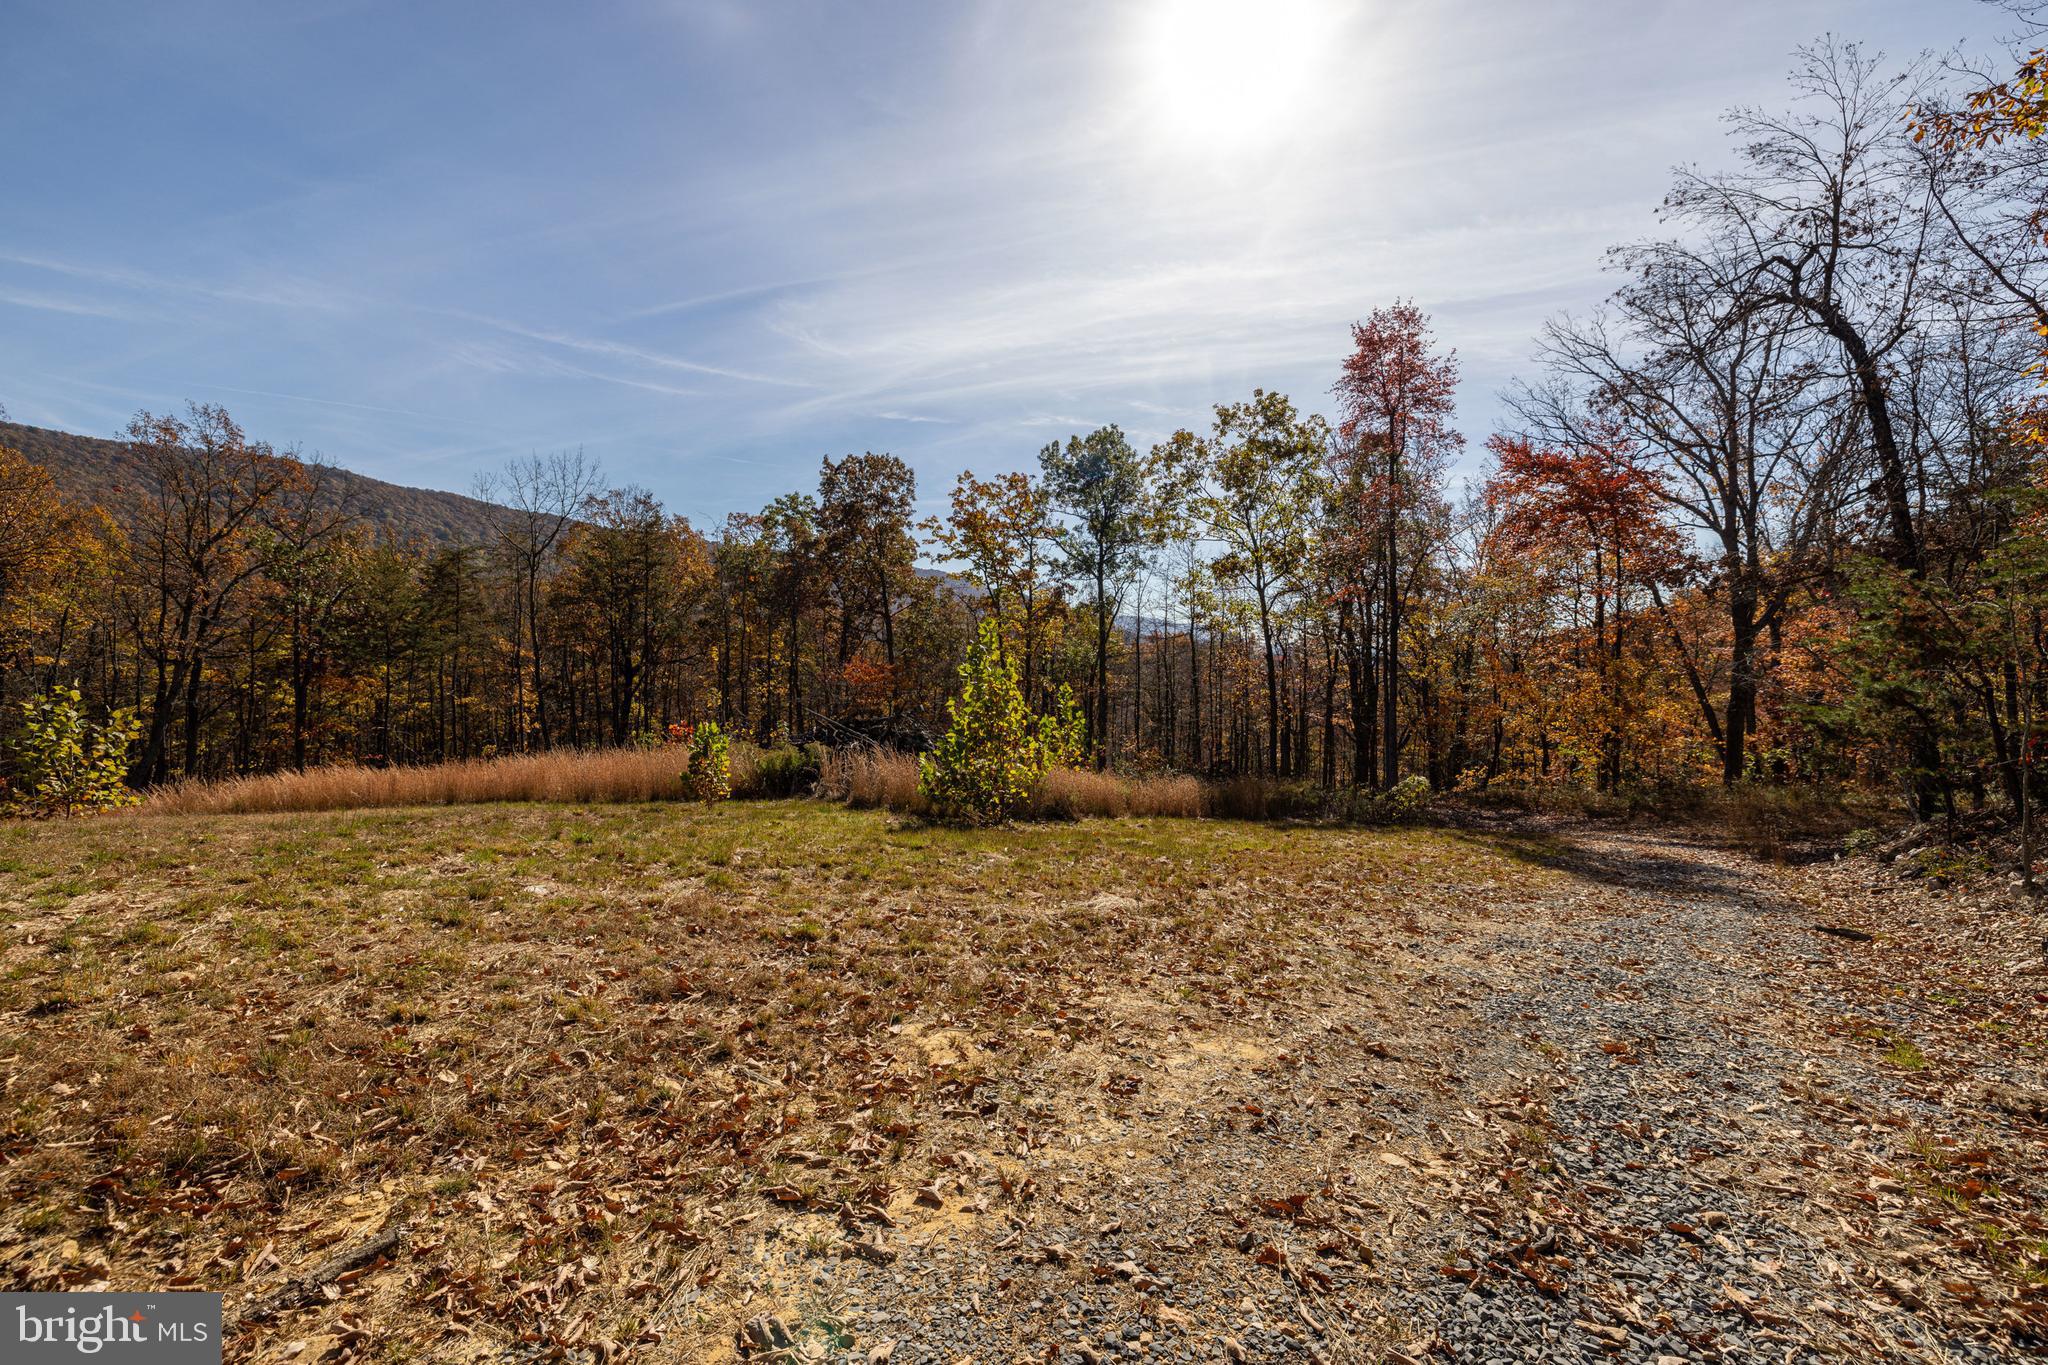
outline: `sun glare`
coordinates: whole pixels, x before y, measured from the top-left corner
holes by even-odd
[[[1332,35],[1329,6],[1319,0],[1162,0],[1150,13],[1141,39],[1148,109],[1166,138],[1187,150],[1212,153],[1250,150],[1280,141],[1297,128],[1313,92],[1323,48]]]

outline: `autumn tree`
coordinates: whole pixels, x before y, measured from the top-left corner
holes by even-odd
[[[291,763],[295,770],[304,771],[316,691],[336,660],[337,630],[347,600],[358,584],[354,573],[365,537],[353,499],[336,491],[333,468],[316,460],[300,464],[299,477],[282,486],[256,533],[259,558],[266,564],[262,587],[275,614],[282,618],[287,650],[287,679],[291,697],[290,734]]]
[[[0,698],[5,696],[10,675],[62,655],[73,626],[91,610],[86,587],[104,575],[118,548],[118,538],[107,518],[96,509],[79,507],[59,494],[49,472],[12,448],[0,444]]]
[[[762,664],[772,656],[773,621],[768,618],[768,585],[774,566],[767,522],[756,514],[736,512],[728,515],[724,528],[711,543],[712,590],[715,595],[719,637],[717,651],[721,725],[743,735],[749,728],[753,695]]]
[[[1340,493],[1347,536],[1353,541],[1348,592],[1377,597],[1381,787],[1391,790],[1400,778],[1399,700],[1402,616],[1414,565],[1404,563],[1404,526],[1409,514],[1433,492],[1450,457],[1464,444],[1453,426],[1458,369],[1455,352],[1436,353],[1427,316],[1411,303],[1395,303],[1352,325],[1353,349],[1334,388],[1340,411],[1339,441],[1333,448],[1333,481]]]
[[[569,547],[565,591],[592,643],[594,659],[602,671],[605,733],[611,743],[624,745],[655,729],[658,707],[652,685],[664,651],[675,646],[680,625],[702,592],[709,573],[705,545],[684,518],[668,514],[656,498],[643,488],[627,487],[592,495],[581,508],[583,525]]]
[[[1986,75],[1957,97],[1937,87],[1923,90],[1909,117],[1911,135],[1944,236],[1938,240],[1966,263],[1972,293],[1981,300],[2003,302],[2011,319],[2048,339],[2048,141],[2048,49],[2038,48],[2018,56],[2012,74],[2001,79]]]
[[[1008,658],[1013,637],[1026,702],[1036,703],[1045,600],[1052,587],[1050,572],[1059,537],[1047,491],[1026,472],[1010,472],[985,481],[963,470],[952,489],[948,517],[928,519],[924,528],[985,599],[990,615],[1000,623],[999,644]]]
[[[1595,787],[1605,792],[1619,789],[1623,778],[1625,736],[1631,707],[1623,676],[1632,612],[1632,586],[1647,590],[1676,578],[1682,552],[1677,535],[1664,523],[1655,478],[1639,466],[1625,437],[1606,433],[1604,438],[1566,449],[1536,446],[1526,439],[1496,436],[1487,445],[1497,464],[1486,493],[1502,514],[1495,533],[1504,549],[1535,555],[1548,554],[1589,561],[1592,609],[1592,657],[1597,678],[1599,750]]]
[[[1203,437],[1183,428],[1152,449],[1151,458],[1155,476],[1155,526],[1163,570],[1171,589],[1179,593],[1186,633],[1187,667],[1185,766],[1198,772],[1205,767],[1203,692],[1203,627],[1217,616],[1205,521],[1198,505],[1208,477],[1209,451]],[[1176,756],[1175,726],[1165,726],[1166,754],[1170,763]],[[1167,674],[1168,700],[1172,700],[1172,680]]]
[[[1613,261],[1629,278],[1600,312],[1548,324],[1540,348],[1552,379],[1517,390],[1510,400],[1536,437],[1554,448],[1587,449],[1624,437],[1665,505],[1702,544],[1713,566],[1712,586],[1727,615],[1726,696],[1719,712],[1702,677],[1688,675],[1702,721],[1721,757],[1724,784],[1746,777],[1763,673],[1761,643],[1780,626],[1797,592],[1825,568],[1852,493],[1859,425],[1853,401],[1822,381],[1810,357],[1799,352],[1796,321],[1783,313],[1754,310],[1743,290],[1743,257],[1674,239],[1618,250]],[[1681,628],[1659,600],[1660,615],[1675,637]],[[1676,657],[1691,657],[1682,639]]]
[[[789,493],[772,501],[760,515],[760,523],[774,566],[767,589],[771,606],[781,624],[787,733],[794,735],[802,732],[804,708],[803,673],[805,612],[818,581],[820,553],[819,510],[815,499],[806,493]]]
[[[1299,595],[1311,553],[1313,515],[1318,499],[1318,467],[1329,436],[1321,418],[1300,415],[1285,395],[1256,389],[1250,401],[1216,407],[1212,434],[1196,448],[1203,473],[1192,507],[1220,549],[1209,570],[1220,581],[1242,589],[1254,610],[1263,656],[1266,703],[1265,771],[1273,775],[1285,770],[1278,646],[1284,618]]]
[[[825,459],[821,468],[818,499],[822,559],[833,582],[840,613],[838,659],[842,669],[852,659],[866,621],[876,622],[883,648],[888,704],[893,715],[898,698],[894,675],[897,664],[897,606],[906,589],[916,558],[916,543],[911,529],[915,498],[915,478],[908,466],[894,455],[869,453],[837,460]]]
[[[1095,631],[1089,721],[1090,744],[1098,765],[1107,765],[1110,722],[1110,642],[1124,596],[1148,546],[1156,539],[1157,523],[1151,503],[1152,472],[1147,461],[1134,450],[1119,427],[1113,425],[1042,448],[1039,458],[1047,497],[1062,520],[1058,538],[1064,574],[1085,591]]]
[[[139,583],[131,614],[151,674],[143,748],[130,777],[142,786],[167,776],[167,744],[175,716],[183,719],[183,771],[188,777],[200,774],[203,677],[207,662],[244,595],[266,567],[260,519],[304,476],[298,461],[248,439],[223,408],[193,404],[184,418],[141,412],[129,426],[129,436],[149,484],[136,529],[134,567]]]
[[[510,590],[510,672],[514,693],[511,739],[518,748],[549,747],[551,741],[545,661],[547,651],[546,624],[543,608],[544,586],[557,563],[577,514],[601,483],[600,469],[579,450],[514,459],[504,470],[479,481],[478,497],[501,504],[496,545]]]
[[[1738,168],[1713,174],[1682,169],[1666,203],[1674,220],[1699,232],[1740,275],[1729,282],[1739,310],[1780,310],[1836,347],[1862,411],[1893,559],[1911,573],[1925,568],[1914,504],[1920,475],[1909,431],[1900,429],[1899,371],[1888,359],[1919,321],[1927,294],[1926,256],[1934,207],[1908,148],[1907,119],[1928,81],[1917,63],[1890,74],[1853,44],[1826,43],[1801,51],[1792,79],[1799,100],[1788,113],[1739,108],[1729,116],[1743,158]]]

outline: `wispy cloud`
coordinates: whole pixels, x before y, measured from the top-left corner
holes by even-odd
[[[310,280],[282,277],[270,281],[218,282],[142,270],[71,261],[48,256],[0,251],[0,263],[81,279],[136,292],[200,297],[227,303],[256,305],[273,308],[333,311],[365,303],[361,297]]]
[[[402,417],[431,423],[467,426],[483,426],[449,414],[406,408],[399,408],[313,395],[238,387],[219,383],[186,380],[180,386],[192,392],[211,391],[277,399],[285,401],[353,411]]]
[[[550,346],[593,355],[629,361],[655,368],[696,374],[751,384],[793,388],[814,387],[803,381],[713,364],[615,341],[578,335],[563,331],[528,326],[503,319],[459,310],[443,310],[447,316],[481,324],[509,334]],[[592,378],[611,379],[611,375],[591,374]]]
[[[132,311],[101,302],[42,294],[35,294],[0,288],[0,304],[25,309],[77,316],[126,320],[134,316]]]
[[[1038,414],[1017,419],[1015,424],[1024,427],[1055,427],[1081,431],[1093,430],[1109,424],[1090,417],[1071,416],[1047,414]]]
[[[9,147],[14,179],[37,186],[33,211],[0,215],[0,365],[15,409],[104,431],[113,404],[229,394],[245,427],[386,477],[456,486],[511,452],[585,445],[623,480],[644,482],[701,522],[814,479],[820,452],[889,446],[914,464],[928,498],[962,466],[1026,465],[1047,438],[1114,420],[1150,440],[1262,385],[1323,406],[1353,319],[1397,297],[1416,299],[1463,361],[1462,424],[1483,435],[1546,315],[1603,297],[1602,248],[1649,231],[1672,164],[1721,156],[1720,108],[1783,101],[1783,55],[1830,27],[1899,53],[1996,32],[1997,13],[1970,0],[1729,0],[1722,6],[1357,5],[1314,0],[1316,42],[1288,52],[1285,121],[1241,141],[1160,65],[1156,1],[1056,7],[992,0],[886,8],[641,4],[571,21],[540,7],[507,8],[485,42],[434,6],[392,9],[371,43],[351,0],[262,17],[57,6],[10,38],[10,96],[48,133]],[[246,118],[247,108],[290,108],[290,118]]]

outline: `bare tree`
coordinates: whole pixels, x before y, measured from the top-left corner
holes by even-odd
[[[303,772],[306,766],[308,733],[314,689],[328,660],[328,639],[335,617],[351,588],[346,542],[359,535],[359,508],[350,487],[335,477],[334,467],[317,458],[300,464],[298,477],[283,487],[265,517],[261,533],[268,581],[279,603],[287,638],[287,673],[291,694],[292,767]]]
[[[140,412],[127,429],[147,484],[135,535],[137,591],[132,599],[135,629],[152,675],[148,722],[141,755],[130,776],[140,786],[167,776],[167,744],[174,711],[182,710],[184,775],[199,775],[204,665],[241,594],[266,566],[258,531],[262,515],[305,474],[300,462],[247,439],[222,407],[193,404],[185,418]]]
[[[544,750],[550,743],[545,665],[543,582],[559,556],[565,536],[585,503],[601,487],[601,470],[579,450],[513,460],[503,472],[479,480],[478,497],[503,505],[497,542],[513,588],[511,641],[516,745],[524,750],[536,742]],[[530,662],[531,697],[530,712],[525,669]]]
[[[1510,397],[1531,432],[1552,443],[1583,446],[1599,443],[1617,426],[1654,478],[1659,497],[1707,544],[1730,627],[1725,715],[1717,715],[1704,679],[1689,671],[1689,684],[1722,759],[1724,783],[1744,777],[1760,682],[1759,641],[1780,619],[1795,588],[1819,571],[1841,512],[1855,418],[1792,343],[1793,324],[1782,314],[1757,313],[1731,285],[1732,264],[1673,243],[1626,249],[1616,259],[1635,276],[1604,311],[1584,320],[1561,319],[1547,326],[1542,351],[1553,378]],[[1669,630],[1678,629],[1656,598]]]
[[[1895,391],[1897,350],[1923,319],[1938,214],[1924,158],[1913,151],[1908,117],[1929,86],[1922,62],[1884,75],[1881,56],[1866,56],[1857,46],[1829,41],[1801,51],[1792,77],[1797,107],[1782,115],[1745,107],[1730,114],[1728,123],[1743,152],[1737,170],[1713,174],[1683,170],[1666,201],[1667,214],[1683,228],[1704,237],[1731,277],[1725,283],[1739,304],[1728,314],[1729,325],[1745,325],[1749,313],[1779,313],[1792,327],[1817,333],[1836,349],[1861,408],[1892,558],[1911,574],[1926,568],[1916,515],[1917,454],[1901,436]]]

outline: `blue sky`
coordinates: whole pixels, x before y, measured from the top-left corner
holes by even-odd
[[[1649,231],[1672,164],[1726,158],[1718,114],[1734,102],[1781,103],[1789,50],[1829,30],[1897,55],[1964,42],[1982,54],[2006,29],[1999,11],[1967,0],[1727,0],[1723,3],[1133,0],[1129,3],[617,3],[574,6],[434,3],[110,4],[6,0],[7,99],[0,103],[0,401],[14,420],[113,436],[137,409],[222,402],[252,434],[393,481],[462,491],[511,456],[577,447],[705,526],[814,480],[819,456],[873,448],[903,455],[935,508],[958,470],[1026,467],[1044,442],[1112,421],[1147,443],[1262,384],[1323,411],[1352,317],[1412,295],[1464,361],[1461,423],[1477,447],[1545,317],[1603,296],[1602,249]]]

